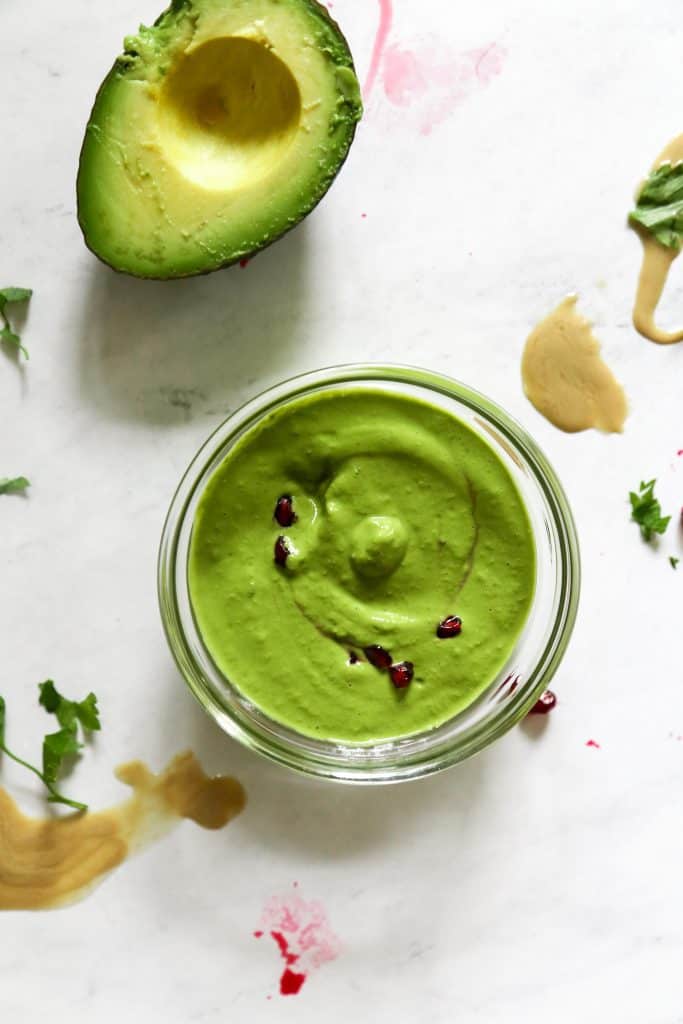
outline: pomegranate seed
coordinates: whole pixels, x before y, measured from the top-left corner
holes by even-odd
[[[364,652],[369,662],[376,668],[382,670],[390,669],[392,665],[392,658],[390,653],[382,647],[378,645],[372,645],[365,648]]]
[[[442,638],[448,638],[459,635],[462,631],[462,620],[457,616],[448,616],[438,625],[436,633],[437,637]]]
[[[283,495],[278,500],[275,508],[274,517],[281,527],[289,527],[296,521],[297,517],[293,509],[293,501],[291,496]]]
[[[274,551],[274,558],[277,565],[284,566],[290,553],[286,540],[283,536],[279,536],[275,542]]]
[[[531,709],[529,714],[547,714],[554,709],[557,703],[557,696],[550,690],[546,690]]]
[[[495,695],[502,694],[504,698],[508,697],[514,693],[520,680],[519,676],[508,675],[503,681],[495,692]]]
[[[414,666],[412,662],[406,661],[391,666],[389,670],[390,674],[391,680],[395,688],[400,689],[408,687],[412,680],[414,672]]]

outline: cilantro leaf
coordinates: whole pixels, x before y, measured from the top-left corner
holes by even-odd
[[[16,762],[35,774],[44,784],[49,793],[48,802],[61,803],[80,811],[87,811],[87,805],[66,797],[57,790],[56,784],[65,758],[79,754],[83,746],[78,737],[78,725],[84,730],[93,731],[101,728],[96,695],[91,692],[80,702],[71,701],[63,697],[56,688],[52,679],[39,684],[39,702],[47,712],[55,715],[60,726],[59,731],[44,736],[42,754],[42,771],[11,752],[5,743],[6,705],[4,698],[0,695],[0,750]]]
[[[4,698],[0,694],[0,749],[4,749],[5,735],[6,709],[6,703]]]
[[[28,301],[32,295],[32,289],[13,287],[0,288],[0,319],[2,323],[0,330],[0,341],[9,345],[29,359],[28,352],[21,342],[19,335],[13,331],[5,311],[8,304]]]
[[[78,754],[82,747],[77,738],[77,732],[75,722],[73,725],[64,727],[55,733],[46,735],[43,741],[43,776],[46,783],[55,783],[62,765],[63,759],[68,756]]]
[[[7,323],[0,330],[0,341],[7,343],[22,354],[27,360],[29,356],[27,349],[22,344],[19,335],[12,331]]]
[[[677,569],[680,559],[676,557],[670,555],[669,560],[669,561],[671,565],[674,570]]]
[[[39,685],[39,703],[49,713],[55,714],[62,729],[74,727],[78,721],[84,729],[91,731],[99,731],[101,727],[96,695],[92,692],[83,700],[79,702],[70,701],[62,696],[56,688],[52,680],[48,680]]]
[[[667,529],[671,516],[662,517],[660,504],[654,495],[655,478],[647,483],[641,482],[639,492],[629,492],[632,512],[631,518],[639,525],[643,539],[649,543],[655,533],[663,534]]]
[[[27,301],[32,297],[32,289],[21,288],[17,287],[7,287],[0,290],[0,307],[3,308],[6,304]]]
[[[0,697],[0,752],[5,754],[18,764],[35,774],[45,785],[49,793],[48,802],[64,804],[78,811],[87,811],[87,805],[71,799],[61,794],[56,788],[53,781],[49,781],[41,771],[12,752],[5,744],[5,734],[6,706],[4,698]]]
[[[101,730],[101,725],[96,695],[91,691],[86,698],[77,704],[77,717],[83,728],[92,731],[97,731]]]
[[[55,713],[60,705],[62,698],[56,689],[52,680],[48,680],[43,683],[39,684],[39,703],[49,713]]]
[[[649,175],[638,196],[635,209],[629,213],[629,221],[642,227],[653,234],[662,245],[680,251],[683,235],[683,162],[672,164],[667,161]]]
[[[30,486],[30,482],[24,476],[13,478],[0,478],[0,495],[19,493],[23,492]]]

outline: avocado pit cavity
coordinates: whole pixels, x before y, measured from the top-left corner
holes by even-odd
[[[260,42],[237,36],[211,40],[183,56],[164,81],[158,104],[159,127],[162,146],[167,157],[189,181],[204,189],[234,189],[257,182],[279,164],[289,148],[297,131],[301,115],[301,97],[297,83],[290,70],[277,55]]]

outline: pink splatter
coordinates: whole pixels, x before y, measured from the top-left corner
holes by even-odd
[[[384,59],[383,78],[384,91],[389,101],[398,106],[408,106],[417,97],[421,96],[428,89],[428,84],[417,57],[412,51],[403,50],[395,44],[387,48]]]
[[[365,100],[369,99],[375,84],[380,77],[385,98],[394,107],[402,111],[401,126],[412,123],[425,136],[445,120],[455,107],[475,91],[487,86],[502,70],[506,52],[498,43],[492,42],[482,47],[455,52],[446,48],[440,39],[423,40],[419,46],[405,47],[401,42],[389,42],[393,17],[391,0],[379,0],[380,17],[364,90]],[[405,118],[409,110],[412,117]]]
[[[456,107],[470,97],[474,92],[486,87],[502,70],[505,52],[496,42],[482,48],[454,53],[446,49],[440,40],[423,43],[419,49],[407,50],[393,44],[386,51],[383,75],[384,94],[390,103],[406,112],[409,108],[412,120],[422,135],[428,135],[449,116]]]
[[[677,456],[683,456],[683,449],[681,449],[677,451]]]
[[[285,897],[274,896],[264,908],[259,929],[252,934],[259,939],[267,932],[275,942],[285,965],[280,980],[280,994],[293,995],[300,991],[310,972],[335,959],[341,950],[341,943],[329,926],[324,909],[316,901],[307,902],[297,894],[289,894]]]
[[[483,84],[487,84],[501,73],[506,53],[504,49],[494,42],[490,44],[486,47],[469,51],[470,56],[475,62],[475,75],[479,82]]]
[[[585,746],[590,748],[601,749],[600,744],[595,741],[596,740],[590,739],[586,742]]]
[[[378,74],[391,28],[393,16],[392,0],[379,0],[380,18],[375,39],[369,67],[364,87],[364,93],[366,97],[370,96]]]

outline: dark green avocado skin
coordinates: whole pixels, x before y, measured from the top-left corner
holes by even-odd
[[[266,249],[298,225],[322,200],[346,162],[363,110],[359,86],[349,45],[338,24],[330,15],[328,9],[316,0],[274,0],[281,7],[291,4],[305,11],[320,43],[320,47],[335,69],[346,69],[349,88],[340,91],[339,108],[329,126],[331,160],[323,166],[305,193],[299,196],[296,205],[275,229],[264,233],[245,244],[225,250],[200,264],[173,266],[169,260],[162,267],[150,266],[148,261],[121,260],[119,253],[112,252],[101,229],[103,198],[99,189],[93,189],[94,163],[93,155],[100,132],[101,113],[111,88],[135,74],[140,57],[137,42],[158,31],[171,31],[178,19],[191,18],[206,0],[172,0],[167,9],[163,11],[148,30],[142,25],[138,36],[126,38],[123,51],[99,87],[87,125],[80,153],[76,185],[78,222],[88,249],[103,263],[118,273],[151,280],[179,279],[208,274],[234,265]],[[224,0],[228,8],[233,0]]]

